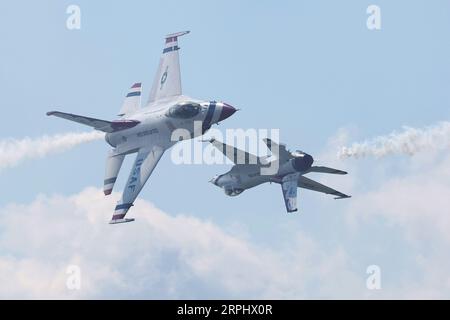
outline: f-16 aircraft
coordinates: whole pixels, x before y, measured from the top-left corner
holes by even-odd
[[[206,132],[211,126],[231,116],[236,112],[235,108],[223,102],[209,101],[194,99],[182,94],[180,71],[178,38],[190,32],[188,31],[166,35],[165,44],[147,104],[141,108],[141,83],[135,83],[130,89],[118,115],[121,119],[110,121],[56,111],[52,111],[47,114],[73,121],[89,126],[106,133],[105,138],[108,144],[113,148],[107,158],[104,185],[104,195],[111,194],[125,156],[137,152],[136,158],[121,198],[116,207],[110,224],[134,221],[134,219],[125,218],[125,216],[153,171],[164,152],[178,142],[171,139],[173,132],[177,129],[184,129],[190,132],[190,138],[199,136]],[[200,130],[194,130],[197,126],[193,123],[199,123]]]
[[[304,176],[306,174],[313,172],[344,175],[348,172],[321,166],[312,166],[314,161],[312,156],[301,151],[289,152],[284,144],[278,144],[269,139],[263,139],[268,148],[276,158],[274,161],[279,161],[274,167],[273,161],[269,161],[269,157],[259,157],[247,152],[225,144],[212,138],[209,142],[220,151],[235,164],[230,171],[224,174],[215,176],[210,182],[223,189],[226,195],[231,196],[236,196],[240,194],[245,190],[267,182],[273,182],[281,185],[282,192],[288,213],[297,211],[297,189],[298,187],[327,194],[335,195],[337,200],[351,197],[319,183]],[[268,173],[268,171],[263,174],[262,168],[269,168],[273,166],[275,172]]]

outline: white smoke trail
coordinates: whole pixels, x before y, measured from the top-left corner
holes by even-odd
[[[403,127],[403,132],[394,132],[386,136],[380,136],[368,141],[360,143],[354,143],[349,147],[343,147],[338,154],[338,157],[342,159],[351,157],[360,158],[369,156],[373,156],[378,158],[394,154],[402,154],[413,155],[419,152],[433,149],[438,150],[450,147],[450,122],[442,122],[434,126],[427,127],[423,129],[419,129],[408,127]]]
[[[0,140],[0,170],[6,168],[15,166],[26,159],[41,158],[49,154],[65,151],[83,143],[101,139],[103,138],[105,134],[100,132],[94,131],[95,132],[57,134],[52,136],[45,135],[38,138],[31,138],[27,137],[22,139],[17,139],[11,138]]]

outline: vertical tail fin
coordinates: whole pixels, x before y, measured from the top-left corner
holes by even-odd
[[[167,35],[165,39],[165,44],[156,74],[155,75],[147,104],[149,104],[159,99],[180,95],[182,94],[181,81],[179,57],[179,53],[178,38],[189,33],[189,30]]]
[[[299,173],[292,173],[294,174],[289,174],[283,177],[281,185],[284,199],[287,211],[289,213],[297,211],[297,187],[299,175]]]
[[[130,89],[125,98],[124,102],[118,115],[119,116],[125,116],[132,113],[136,112],[141,106],[141,83],[135,83]]]

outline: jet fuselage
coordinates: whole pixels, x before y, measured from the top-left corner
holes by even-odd
[[[227,195],[232,196],[238,195],[245,190],[267,182],[273,182],[280,183],[280,182],[284,176],[294,173],[305,174],[311,167],[314,161],[312,156],[308,154],[298,152],[296,157],[282,163],[277,163],[278,170],[272,174],[262,174],[262,166],[257,164],[234,165],[230,171],[224,174],[215,177],[210,181],[217,186],[222,188]],[[274,163],[267,163],[264,167],[268,168],[274,165]]]
[[[114,155],[127,154],[135,152],[150,143],[159,145],[165,150],[176,144],[180,140],[179,135],[184,140],[199,136],[209,129],[212,125],[229,117],[237,110],[223,102],[197,100],[186,96],[182,96],[175,99],[168,99],[165,101],[158,101],[158,106],[150,105],[129,116],[123,120],[136,123],[133,127],[106,134],[104,139],[114,148]]]

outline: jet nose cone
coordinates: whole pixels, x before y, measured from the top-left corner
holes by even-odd
[[[217,186],[217,182],[220,176],[218,175],[214,176],[211,180],[210,178],[209,182]]]
[[[219,119],[219,121],[225,120],[226,119],[233,115],[237,110],[237,109],[232,106],[225,103],[224,102],[222,109]]]

